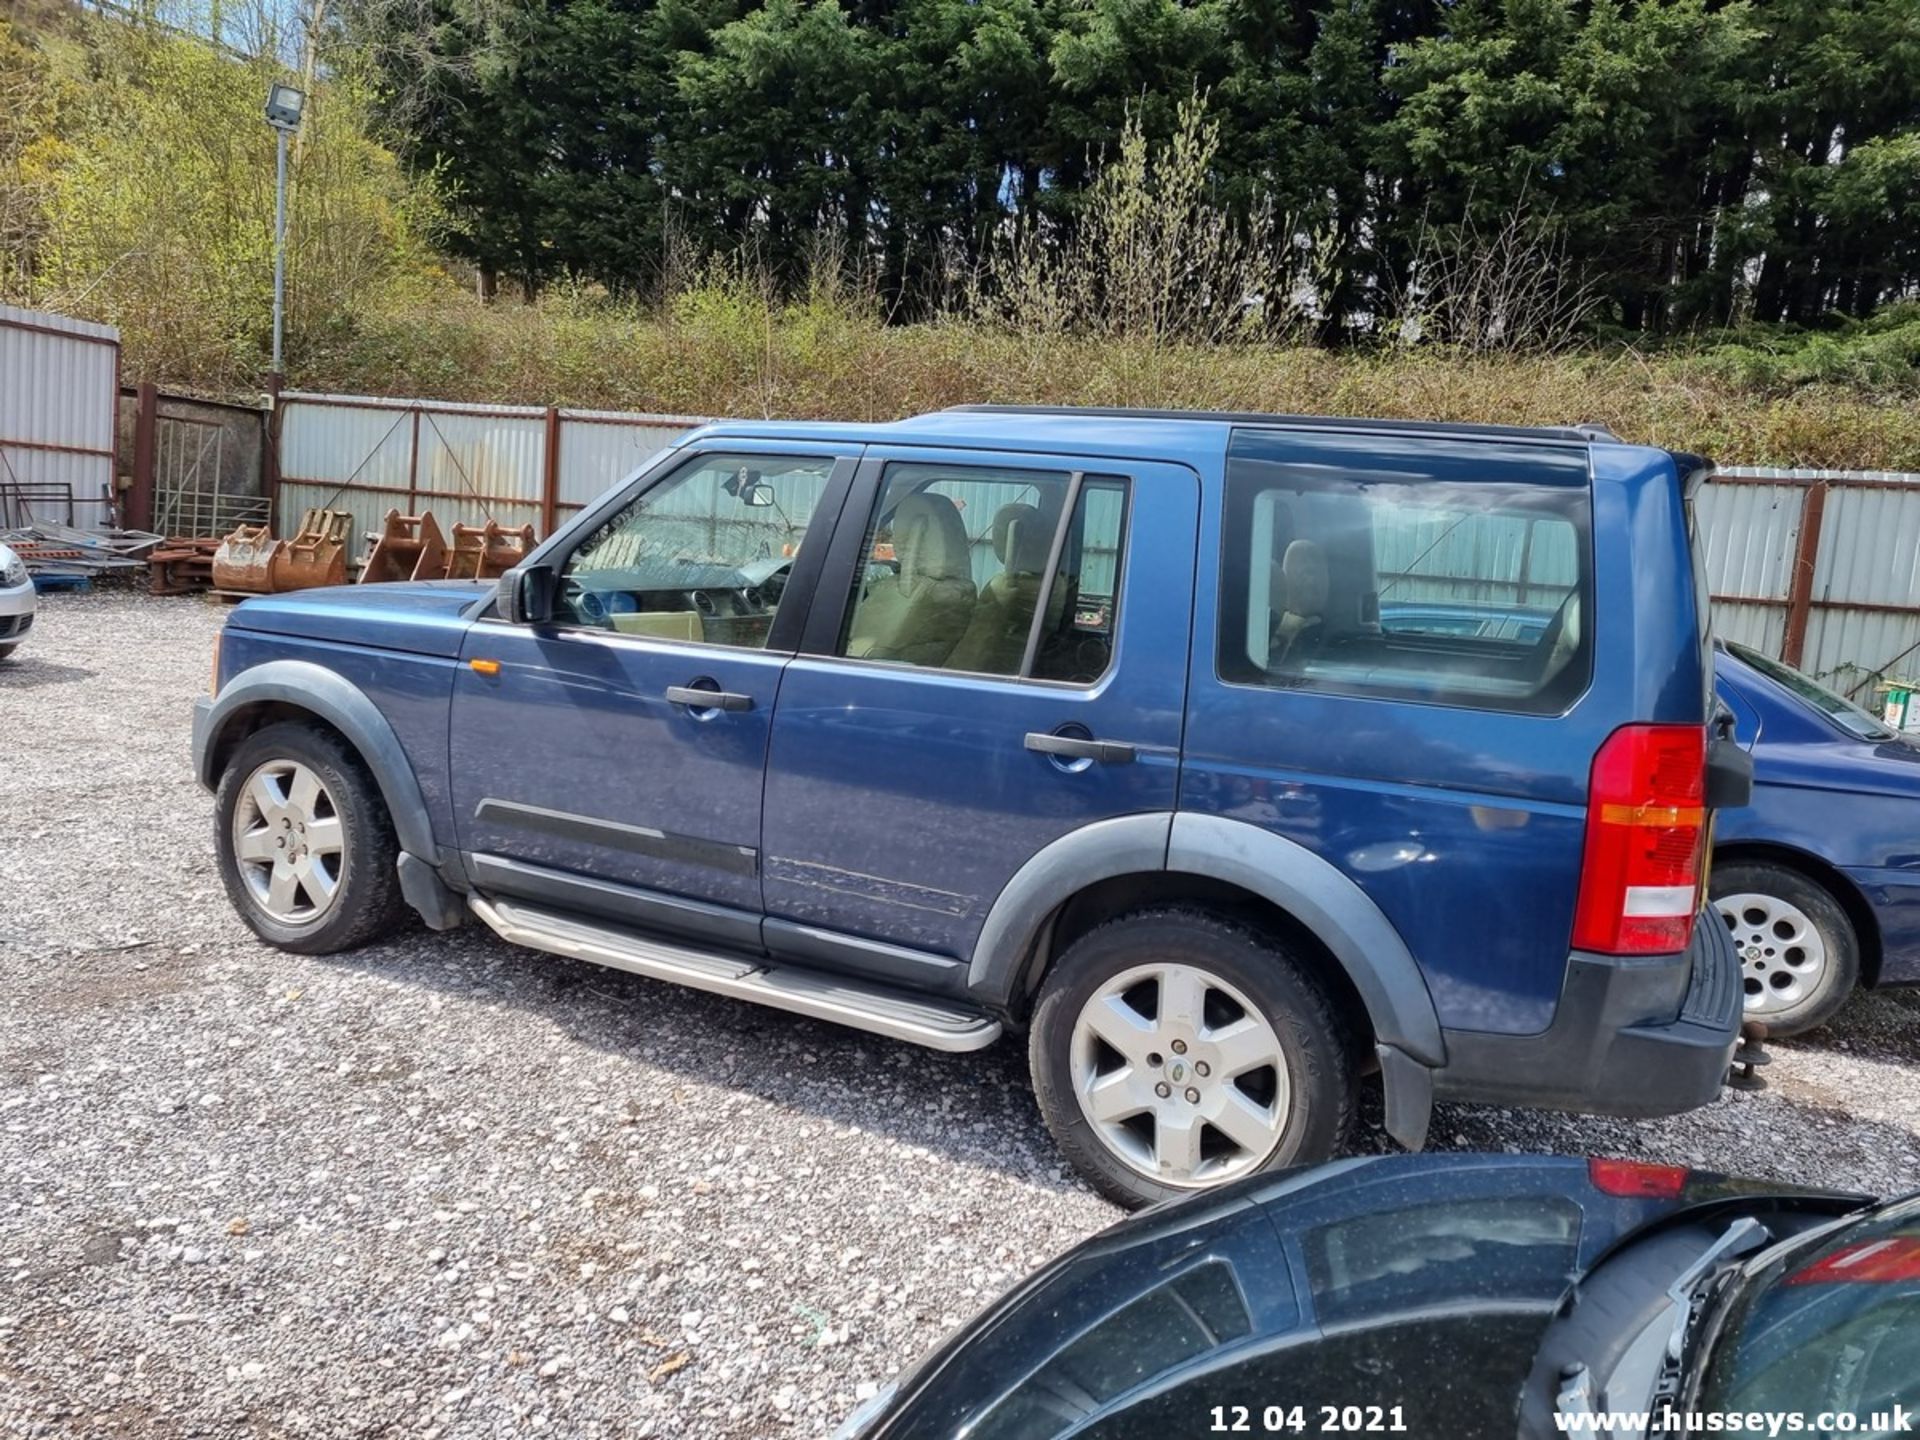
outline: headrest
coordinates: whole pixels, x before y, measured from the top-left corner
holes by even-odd
[[[1286,548],[1279,568],[1284,611],[1305,617],[1321,617],[1325,611],[1329,592],[1328,571],[1322,547],[1316,542],[1302,539],[1293,541]]]
[[[1050,553],[1053,532],[1045,524],[1040,510],[1031,504],[1016,502],[1001,507],[994,516],[991,531],[993,549],[1004,570],[1010,573],[1038,574],[1044,570]]]
[[[907,496],[895,507],[892,523],[893,546],[900,566],[901,585],[909,590],[923,581],[971,580],[970,542],[959,511],[951,498],[922,491]]]

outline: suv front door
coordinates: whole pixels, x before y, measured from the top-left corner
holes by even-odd
[[[606,503],[563,549],[534,557],[559,573],[552,623],[523,626],[488,617],[471,627],[455,684],[450,737],[451,783],[459,839],[476,887],[748,947],[758,947],[760,810],[767,742],[780,675],[795,648],[824,547],[852,477],[857,447],[729,440],[678,458],[635,489]]]
[[[1101,818],[1173,809],[1177,795],[1199,495],[1198,476],[1180,465],[869,446],[842,518],[800,653],[784,674],[771,742],[763,835],[768,948],[929,988],[958,988],[988,910],[1020,866],[1053,840]]]

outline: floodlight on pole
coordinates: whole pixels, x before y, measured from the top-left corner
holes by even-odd
[[[270,88],[265,107],[265,119],[276,131],[277,159],[271,385],[277,395],[283,373],[283,348],[288,140],[300,127],[307,98],[305,93],[289,85],[274,83]]]

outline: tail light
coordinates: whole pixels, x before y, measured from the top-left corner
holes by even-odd
[[[1611,1196],[1635,1198],[1677,1198],[1682,1195],[1690,1173],[1686,1168],[1620,1159],[1592,1158],[1588,1163],[1590,1184],[1603,1193]]]
[[[1582,868],[1572,939],[1575,949],[1618,955],[1671,953],[1685,949],[1699,905],[1706,832],[1705,785],[1705,727],[1684,725],[1632,725],[1616,730],[1601,747],[1592,766]]]

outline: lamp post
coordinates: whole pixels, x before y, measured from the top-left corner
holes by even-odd
[[[265,119],[277,132],[277,162],[272,343],[270,388],[277,398],[283,378],[283,351],[287,174],[289,138],[299,130],[307,97],[302,91],[287,85],[276,83],[271,86],[265,108]]]

